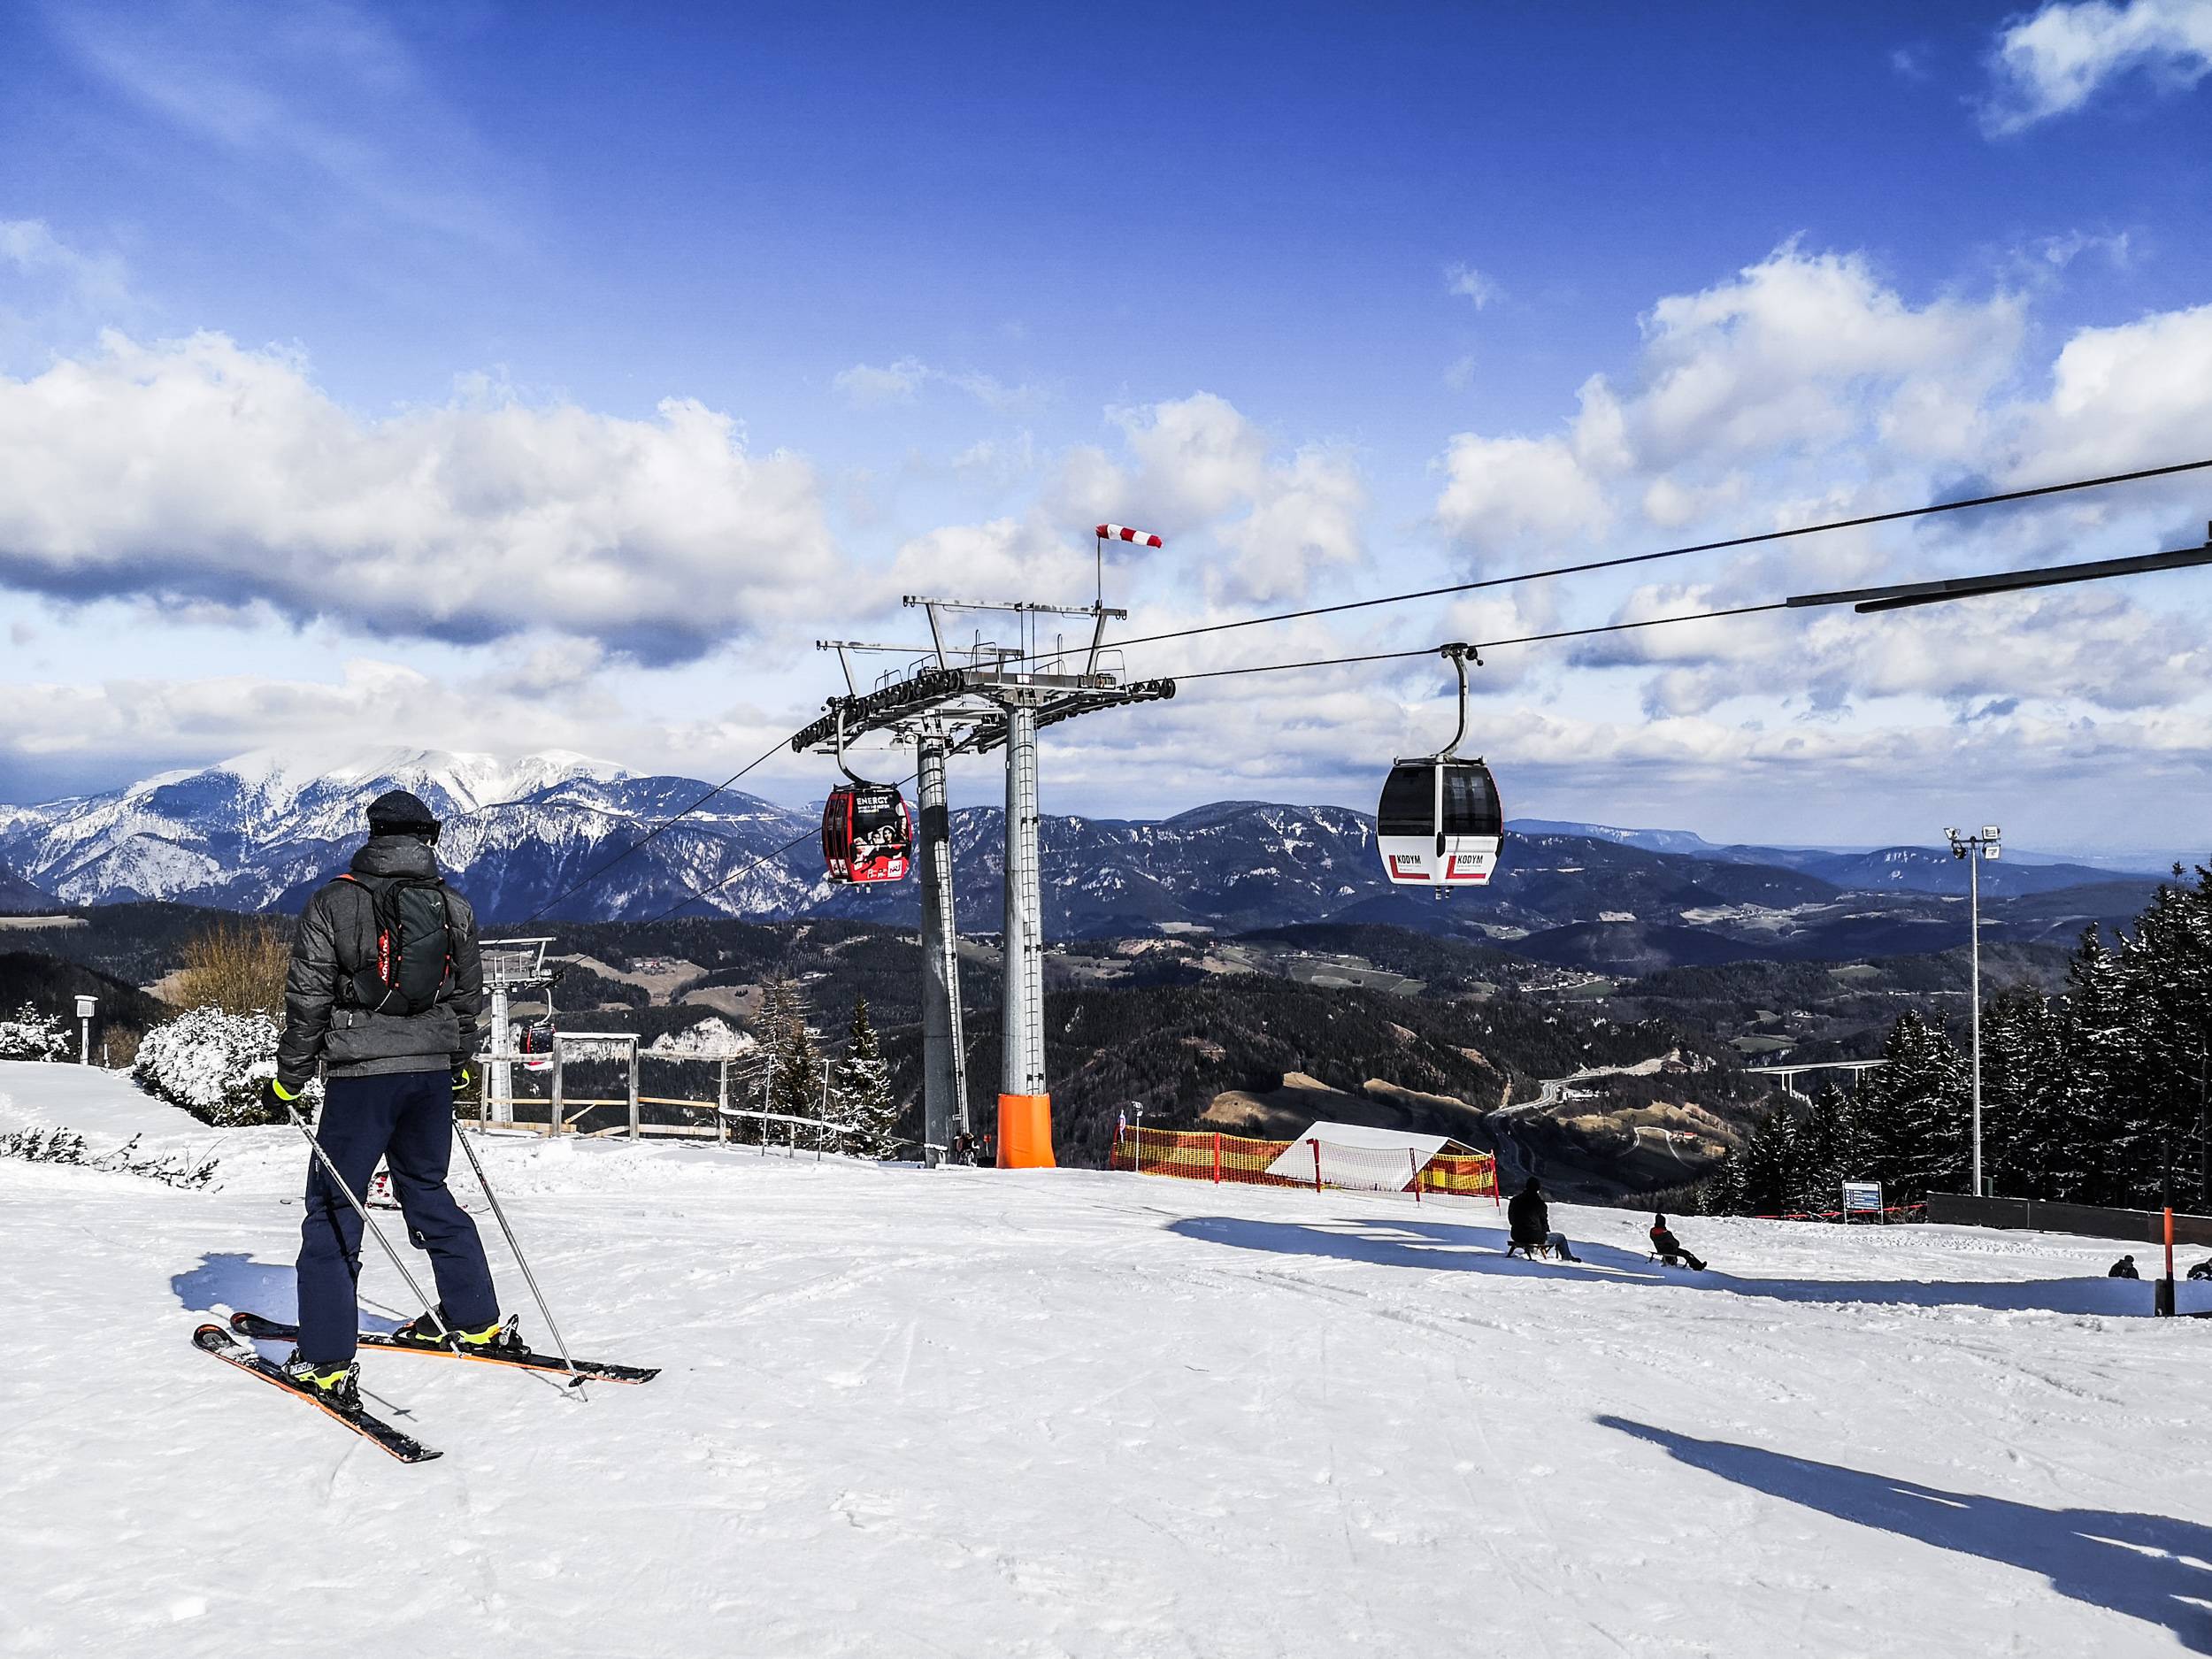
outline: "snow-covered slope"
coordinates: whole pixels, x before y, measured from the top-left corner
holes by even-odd
[[[1505,1263],[1489,1206],[1229,1188],[1133,1176],[866,1167],[701,1148],[493,1140],[486,1154],[567,1333],[582,1352],[665,1366],[657,1382],[573,1398],[539,1379],[400,1355],[370,1356],[365,1386],[446,1457],[410,1469],[188,1348],[189,1328],[239,1305],[288,1311],[303,1151],[286,1130],[227,1133],[223,1189],[186,1193],[119,1176],[0,1161],[10,1356],[0,1371],[0,1652],[193,1658],[341,1629],[399,1653],[591,1655],[2128,1655],[2212,1650],[2212,1510],[2193,1452],[2212,1400],[2199,1323],[2148,1319],[2149,1287],[2100,1278],[2117,1246],[2047,1236],[1690,1220],[1680,1230],[1717,1267],[1693,1278],[1645,1262],[1636,1214],[1555,1210],[1588,1258],[1582,1270]],[[0,1066],[14,1120],[104,1111],[114,1133],[149,1110],[111,1079]],[[406,1310],[390,1266],[371,1254],[364,1289],[387,1317]],[[495,1233],[492,1257],[513,1306],[527,1307]]]

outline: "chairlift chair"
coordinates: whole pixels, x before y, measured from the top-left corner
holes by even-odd
[[[913,833],[910,815],[898,786],[864,780],[844,762],[843,706],[839,704],[835,731],[837,764],[850,782],[833,788],[824,807],[821,837],[826,875],[833,884],[864,885],[902,880],[910,868]]]
[[[1467,713],[1467,659],[1473,648],[1452,643],[1440,653],[1454,660],[1458,676],[1458,726],[1451,741],[1435,755],[1395,760],[1382,790],[1378,808],[1378,847],[1386,879],[1396,885],[1429,887],[1439,899],[1453,887],[1486,886],[1495,868],[1504,833],[1502,808],[1494,780],[1482,757],[1461,758],[1455,752],[1465,734]]]

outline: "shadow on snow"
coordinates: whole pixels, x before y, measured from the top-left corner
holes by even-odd
[[[208,1253],[196,1268],[172,1276],[171,1289],[186,1310],[197,1313],[219,1314],[226,1310],[247,1310],[287,1323],[296,1317],[296,1270],[291,1263],[258,1263],[244,1253]],[[385,1332],[398,1328],[403,1319],[373,1314],[363,1309],[362,1330]]]
[[[1643,1252],[1575,1240],[1580,1264],[1529,1261],[1503,1255],[1508,1235],[1502,1228],[1410,1219],[1349,1217],[1329,1224],[1286,1223],[1217,1216],[1182,1218],[1168,1224],[1168,1231],[1204,1241],[1275,1254],[1332,1257],[1395,1267],[1728,1292],[1745,1296],[1804,1303],[1977,1307],[1992,1310],[2151,1317],[2151,1282],[2113,1280],[2098,1276],[2008,1282],[1888,1280],[1870,1281],[1741,1278],[1717,1270],[1668,1269],[1648,1260]],[[2179,1286],[2184,1312],[2188,1310],[2196,1286]]]
[[[2163,1517],[2125,1512],[2044,1508],[1979,1494],[1946,1491],[1904,1480],[1731,1442],[1702,1440],[1612,1416],[1599,1416],[1595,1422],[1661,1448],[1678,1461],[1742,1486],[1865,1526],[1878,1528],[1942,1549],[1997,1562],[2041,1575],[2059,1594],[2164,1627],[2192,1653],[2212,1654],[2212,1528]]]

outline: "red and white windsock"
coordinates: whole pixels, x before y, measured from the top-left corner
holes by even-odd
[[[1162,548],[1164,544],[1162,538],[1156,534],[1121,526],[1110,524],[1101,524],[1096,528],[1095,534],[1098,538],[1117,540],[1152,548]]]

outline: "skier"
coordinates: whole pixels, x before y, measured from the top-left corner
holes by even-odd
[[[2129,1279],[2139,1279],[2139,1274],[2135,1264],[2134,1257],[2131,1255],[2123,1255],[2108,1271],[2108,1278]]]
[[[1695,1271],[1705,1271],[1707,1264],[1683,1247],[1667,1225],[1667,1217],[1663,1214],[1655,1214],[1654,1225],[1648,1230],[1653,1251],[1664,1264],[1671,1266],[1680,1262]]]
[[[1578,1262],[1563,1235],[1550,1229],[1548,1206],[1539,1180],[1532,1175],[1507,1206],[1509,1236],[1509,1255],[1517,1249],[1527,1256],[1545,1250],[1567,1262]]]
[[[295,939],[286,987],[286,1022],[270,1093],[288,1107],[320,1068],[326,1086],[317,1140],[354,1196],[363,1198],[380,1158],[387,1162],[412,1242],[431,1255],[443,1324],[457,1345],[488,1350],[515,1347],[519,1340],[503,1327],[487,1260],[473,1223],[447,1189],[456,1094],[468,1084],[483,988],[475,917],[466,901],[443,885],[433,850],[442,825],[416,795],[394,789],[367,808],[369,836],[349,867],[309,899]],[[319,1157],[311,1160],[297,1271],[299,1337],[285,1372],[343,1411],[358,1410],[357,1292],[362,1221],[344,1194],[332,1186]],[[418,1340],[438,1341],[438,1326],[425,1313],[397,1334]]]
[[[2212,1280],[2212,1258],[2208,1258],[2191,1267],[2188,1271],[2186,1276],[2190,1280]]]

